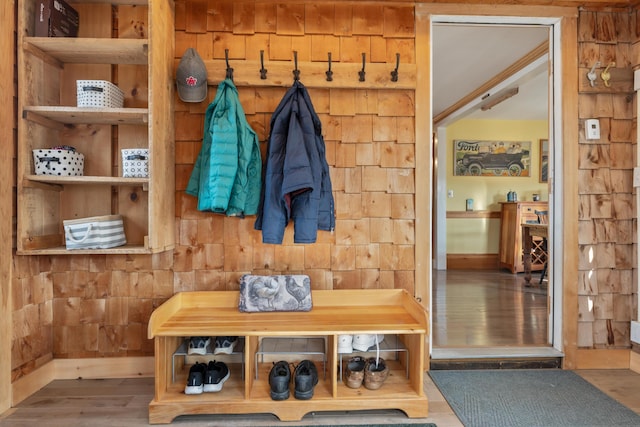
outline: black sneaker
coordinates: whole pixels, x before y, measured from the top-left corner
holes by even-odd
[[[207,365],[203,363],[195,363],[190,369],[186,387],[185,388],[185,394],[191,395],[194,394],[201,394],[203,391],[204,381],[204,377]]]
[[[203,392],[217,392],[221,391],[224,383],[230,376],[230,372],[226,364],[222,362],[210,361],[207,367],[204,377],[204,381]]]
[[[269,375],[270,393],[272,400],[285,400],[289,398],[289,385],[291,378],[291,371],[288,362],[284,361],[281,361],[274,363]]]
[[[212,338],[205,336],[193,336],[195,337],[190,337],[188,347],[188,354],[191,355],[195,354],[200,355],[205,355],[207,351],[207,347],[208,347]]]
[[[294,380],[295,386],[294,395],[296,399],[305,400],[310,400],[313,396],[315,386],[318,382],[318,373],[315,364],[310,360],[304,360],[296,366],[294,373]]]
[[[238,341],[238,336],[222,336],[220,337],[216,337],[215,344],[214,354],[231,354],[236,345]]]

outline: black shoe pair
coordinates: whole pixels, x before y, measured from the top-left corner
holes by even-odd
[[[302,360],[295,368],[293,376],[294,378],[294,398],[302,400],[308,400],[312,398],[315,386],[318,382],[318,373],[315,364],[310,360]],[[284,361],[275,362],[269,374],[270,393],[272,400],[284,400],[288,399],[290,394],[289,387],[291,380],[291,370],[288,362]]]
[[[217,392],[221,391],[224,383],[230,376],[230,372],[226,364],[222,362],[211,361],[207,364],[203,363],[196,363],[191,367],[185,388],[185,394],[200,394],[204,392]]]

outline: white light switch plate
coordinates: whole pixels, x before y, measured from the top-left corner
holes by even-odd
[[[635,321],[631,321],[631,341],[636,342],[634,343],[640,344],[640,322]]]
[[[636,187],[640,187],[640,167],[634,167],[633,172],[633,186]]]
[[[600,139],[600,128],[598,119],[587,119],[585,122],[585,131],[586,139],[591,140]]]

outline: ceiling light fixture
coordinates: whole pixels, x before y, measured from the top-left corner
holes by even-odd
[[[515,86],[515,88],[508,89],[501,92],[496,93],[495,95],[487,96],[484,102],[482,103],[481,108],[482,111],[486,111],[494,107],[500,103],[518,94],[519,88]]]

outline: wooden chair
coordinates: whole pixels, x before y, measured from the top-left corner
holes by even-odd
[[[542,284],[547,272],[548,260],[549,255],[548,251],[547,238],[543,238],[541,246],[545,253],[546,257],[539,281],[539,284],[542,285]],[[548,224],[548,211],[541,211],[535,210],[534,213],[536,214],[537,218],[539,224]]]

